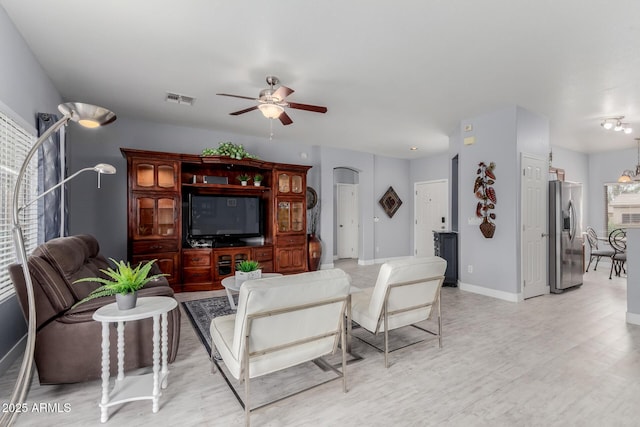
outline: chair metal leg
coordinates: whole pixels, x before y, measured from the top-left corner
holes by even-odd
[[[249,382],[250,384],[249,361],[249,338],[248,334],[245,338],[245,346],[243,356],[244,373],[243,377],[245,385],[245,397],[244,401],[245,417],[245,426],[248,427],[250,426],[250,406],[249,395],[250,389]]]
[[[437,306],[438,314],[438,340],[439,348],[442,349],[442,326],[441,317],[440,300],[440,296],[438,296]]]
[[[612,260],[609,279],[612,279],[612,274],[614,269],[615,263],[615,261],[612,257]]]
[[[346,374],[347,360],[347,348],[346,350],[347,343],[347,339],[345,331],[345,328],[342,328],[341,338],[342,356],[342,371],[343,393],[347,393],[348,389],[347,388],[347,378]]]
[[[387,301],[385,301],[384,309],[383,317],[384,315],[384,356],[385,368],[389,368],[388,357],[388,352],[389,354],[388,347],[388,326],[387,305]]]
[[[585,271],[586,272],[588,272],[593,259],[593,256],[590,256],[589,262]],[[596,261],[596,266],[594,268],[594,272],[597,267],[597,263]]]

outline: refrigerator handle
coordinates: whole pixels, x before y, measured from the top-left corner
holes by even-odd
[[[572,202],[570,199],[569,204],[569,214],[570,220],[569,235],[570,241],[573,241],[575,236],[575,210]]]

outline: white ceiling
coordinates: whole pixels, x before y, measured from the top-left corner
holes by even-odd
[[[231,117],[228,113],[255,105],[251,101],[214,95],[221,92],[254,97],[266,86],[265,75],[277,75],[283,84],[295,90],[288,101],[328,106],[327,114],[288,109],[293,125],[285,126],[273,121],[274,141],[293,141],[347,148],[407,159],[447,150],[449,133],[464,119],[515,103],[550,120],[551,144],[586,153],[635,147],[634,137],[640,137],[640,2],[633,0],[418,0],[412,1],[330,0],[266,1],[252,0],[106,0],[0,0],[2,5],[65,100],[87,102],[111,108],[117,115],[269,138],[270,122],[257,111]],[[600,128],[602,117],[622,115],[636,130],[629,136]],[[192,107],[164,102],[167,90],[197,98]]]

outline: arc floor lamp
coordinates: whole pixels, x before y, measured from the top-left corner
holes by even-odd
[[[101,163],[96,166],[82,169],[68,177],[24,205],[20,207],[20,196],[22,184],[29,162],[38,149],[48,138],[71,120],[87,128],[94,128],[109,124],[116,120],[116,115],[109,110],[94,105],[71,102],[58,105],[58,109],[64,116],[41,135],[27,154],[16,179],[13,196],[12,216],[13,226],[13,237],[17,260],[22,266],[27,293],[28,309],[28,324],[27,341],[21,366],[11,398],[11,408],[19,408],[24,402],[31,381],[36,333],[36,319],[34,291],[29,269],[22,228],[20,222],[20,214],[22,210],[50,192],[58,188],[84,171],[94,171],[98,173],[98,187],[100,183],[100,174],[112,174],[116,172],[115,168],[111,165]],[[5,412],[0,420],[0,426],[11,425],[19,413],[19,410]]]

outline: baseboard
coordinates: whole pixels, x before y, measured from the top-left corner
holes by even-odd
[[[320,270],[327,269],[331,269],[335,268],[334,265],[333,261],[332,263],[329,263],[321,264],[319,268]]]
[[[640,325],[640,314],[627,312],[626,315],[626,322],[630,324],[639,325]]]
[[[26,343],[27,335],[24,335],[0,360],[0,376],[4,375],[7,370],[11,367],[15,360],[22,356],[26,347]]]
[[[358,265],[366,266],[367,265],[373,265],[377,263],[375,260],[364,260],[358,259]]]
[[[459,280],[458,285],[461,290],[482,295],[511,302],[519,302],[523,301],[523,297],[521,293],[511,293],[503,291],[496,290],[476,285],[464,283]]]
[[[373,263],[378,264],[382,264],[389,261],[401,259],[405,259],[410,257],[412,256],[400,256],[398,257],[380,258],[376,258]]]

